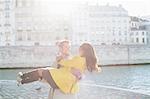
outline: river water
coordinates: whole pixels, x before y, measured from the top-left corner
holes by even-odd
[[[85,78],[84,76],[83,82],[91,84],[101,85],[113,87],[127,89],[144,93],[150,94],[150,65],[142,65],[140,66],[118,66],[102,67],[102,72],[97,74],[98,73],[95,73],[91,75],[87,74]],[[28,69],[1,69],[0,72],[0,80],[15,80],[16,78],[16,74],[20,71],[28,71]]]

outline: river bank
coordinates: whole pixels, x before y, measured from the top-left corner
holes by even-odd
[[[55,60],[55,57],[57,52],[57,48],[54,46],[11,46],[7,47],[0,47],[0,68],[34,68],[41,67],[52,66],[52,64]],[[95,51],[96,49],[97,56],[99,59],[99,61],[98,61],[101,66],[113,66],[128,65],[149,64],[150,62],[150,46],[123,46],[119,45],[121,46],[95,46]],[[78,46],[72,46],[71,49],[72,54],[75,55],[76,55],[78,50]]]

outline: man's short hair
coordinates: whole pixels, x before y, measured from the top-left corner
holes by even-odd
[[[59,41],[55,44],[59,47],[62,47],[64,43],[68,43],[69,44],[70,43],[69,40],[63,40]]]

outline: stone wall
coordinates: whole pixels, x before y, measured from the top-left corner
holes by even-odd
[[[48,66],[52,65],[53,61],[55,60],[55,56],[57,52],[58,49],[56,47],[52,46],[36,46],[28,47],[22,46],[24,47],[0,47],[0,68],[4,68],[9,67],[7,68],[18,67],[34,67]],[[99,64],[105,65],[116,64],[126,64],[131,63],[129,64],[146,63],[150,63],[150,46],[95,46],[95,51],[96,49],[97,56],[99,59]],[[73,50],[71,50],[74,56],[77,53],[78,49],[78,47],[76,46],[72,46],[71,49]]]

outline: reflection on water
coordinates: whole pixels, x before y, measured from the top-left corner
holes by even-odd
[[[130,66],[116,67],[104,67],[102,72],[101,73],[97,75],[98,74],[93,74],[92,76],[88,75],[90,77],[88,78],[84,78],[88,81],[90,81],[90,79],[93,79],[94,83],[102,85],[107,85],[111,86],[124,88],[128,89],[137,90],[141,92],[141,91],[143,92],[150,93],[150,66],[146,65],[148,66],[132,66],[128,67]]]
[[[87,74],[88,75],[84,78],[83,82],[94,83],[102,85],[107,85],[111,86],[124,88],[129,89],[136,90],[148,93],[150,93],[150,66],[147,65],[143,66],[131,66],[113,67],[104,67],[102,68],[102,72],[98,74],[95,74],[95,73],[91,75]],[[27,69],[21,70],[23,69],[13,69],[9,70],[5,69],[6,70],[0,70],[0,79],[3,80],[12,80],[16,79],[16,74],[20,71],[27,71]]]
[[[22,71],[25,72],[23,71],[28,71],[30,69],[0,69],[0,80],[15,80],[18,72]]]

